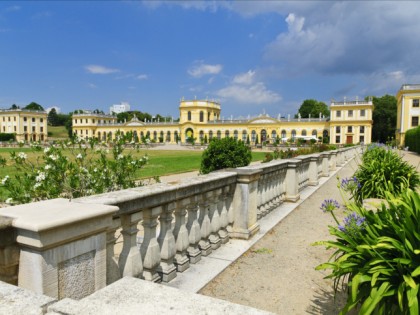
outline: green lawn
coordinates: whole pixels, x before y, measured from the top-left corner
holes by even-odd
[[[51,140],[61,140],[68,139],[68,133],[67,129],[63,126],[48,126],[48,134],[49,134],[48,138]]]

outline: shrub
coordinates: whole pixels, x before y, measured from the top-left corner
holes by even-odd
[[[207,149],[203,153],[201,162],[200,173],[202,174],[206,174],[216,170],[227,168],[233,168],[237,167],[246,166],[250,163],[252,158],[250,149],[244,143],[233,138],[227,138],[219,139],[215,138],[210,141]]]
[[[416,127],[418,128],[411,129],[406,132],[405,137],[405,147],[406,145],[409,149],[409,150],[420,154],[420,127]]]
[[[11,141],[9,140],[15,141],[15,134],[13,133],[0,133],[0,141]]]
[[[266,163],[272,161],[274,159],[274,155],[270,153],[266,153],[265,156],[264,161],[263,159],[262,163]]]
[[[363,199],[368,198],[384,198],[386,190],[397,195],[406,188],[415,189],[420,183],[419,176],[415,168],[406,162],[395,152],[382,145],[370,145],[362,157],[362,163],[354,174],[360,183],[360,188],[356,190],[355,200],[359,202]]]
[[[340,314],[344,314],[359,305],[359,314],[419,314],[420,262],[420,237],[418,231],[420,224],[420,198],[418,193],[409,189],[402,192],[397,198],[389,193],[385,194],[388,206],[383,203],[377,211],[368,210],[355,203],[347,204],[348,214],[342,225],[329,227],[330,234],[335,236],[336,240],[315,243],[335,250],[329,262],[319,265],[316,270],[332,269],[331,274],[326,277],[334,279],[334,289],[338,290],[339,286],[347,281],[348,285],[347,302]]]
[[[146,163],[147,157],[136,159],[130,154],[124,154],[125,137],[117,133],[117,139],[108,144],[98,144],[96,139],[91,139],[88,143],[83,140],[74,139],[68,142],[60,142],[54,146],[43,148],[38,144],[32,145],[34,151],[43,151],[42,156],[35,161],[30,161],[26,153],[22,152],[11,152],[11,157],[17,169],[21,171],[12,178],[7,176],[2,179],[1,183],[9,193],[8,203],[23,203],[60,197],[73,198],[133,187],[141,185],[135,178],[135,172]],[[7,162],[2,159],[2,163]],[[112,157],[108,158],[110,153]]]

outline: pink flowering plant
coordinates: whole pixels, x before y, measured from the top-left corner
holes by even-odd
[[[25,152],[12,152],[10,157],[18,171],[14,177],[6,176],[1,180],[1,184],[8,192],[9,199],[5,201],[11,204],[18,204],[60,197],[73,198],[133,187],[141,185],[141,182],[137,181],[135,175],[136,171],[144,166],[148,160],[146,156],[135,158],[131,153],[125,154],[125,147],[131,136],[117,133],[115,138],[106,143],[99,143],[97,139],[82,140],[75,138],[66,142],[62,142],[44,148],[37,144],[32,144],[32,150],[43,153],[34,161],[29,160]],[[7,162],[3,159],[2,163]]]

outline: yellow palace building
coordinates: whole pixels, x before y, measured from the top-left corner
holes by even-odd
[[[419,126],[420,108],[420,84],[404,84],[400,89],[397,94],[397,115],[396,136],[397,144],[401,146],[405,144],[405,134],[407,130]]]
[[[167,121],[140,121],[135,117],[129,122],[118,122],[116,116],[99,114],[88,111],[72,115],[73,133],[79,137],[87,139],[93,137],[103,140],[115,137],[117,130],[124,133],[132,132],[137,139],[148,138],[153,141],[167,143],[187,142],[189,138],[194,139],[198,143],[215,138],[233,137],[239,140],[246,141],[248,137],[252,144],[265,142],[273,143],[278,139],[283,140],[300,138],[307,139],[317,139],[321,137],[330,137],[330,144],[363,143],[371,143],[373,100],[364,101],[338,102],[332,101],[330,107],[330,118],[320,117],[305,118],[277,117],[271,117],[265,114],[253,117],[234,119],[221,119],[221,106],[219,102],[208,100],[181,100],[179,105],[180,117],[179,122]]]
[[[17,109],[0,109],[0,133],[12,133],[16,135],[16,141],[46,141],[48,136],[47,129],[47,112],[35,110]]]

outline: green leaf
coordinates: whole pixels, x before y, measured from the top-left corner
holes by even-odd
[[[412,277],[415,277],[420,275],[420,266],[418,266],[411,274]]]
[[[384,293],[388,290],[390,286],[389,282],[385,282],[378,288],[380,289],[374,288],[373,287],[370,295],[365,301],[362,305],[360,309],[360,314],[365,314],[367,315],[372,313],[375,309],[378,303],[383,299],[384,295]]]
[[[409,275],[403,275],[403,277],[405,281],[411,288],[415,289],[417,285],[413,278]]]

